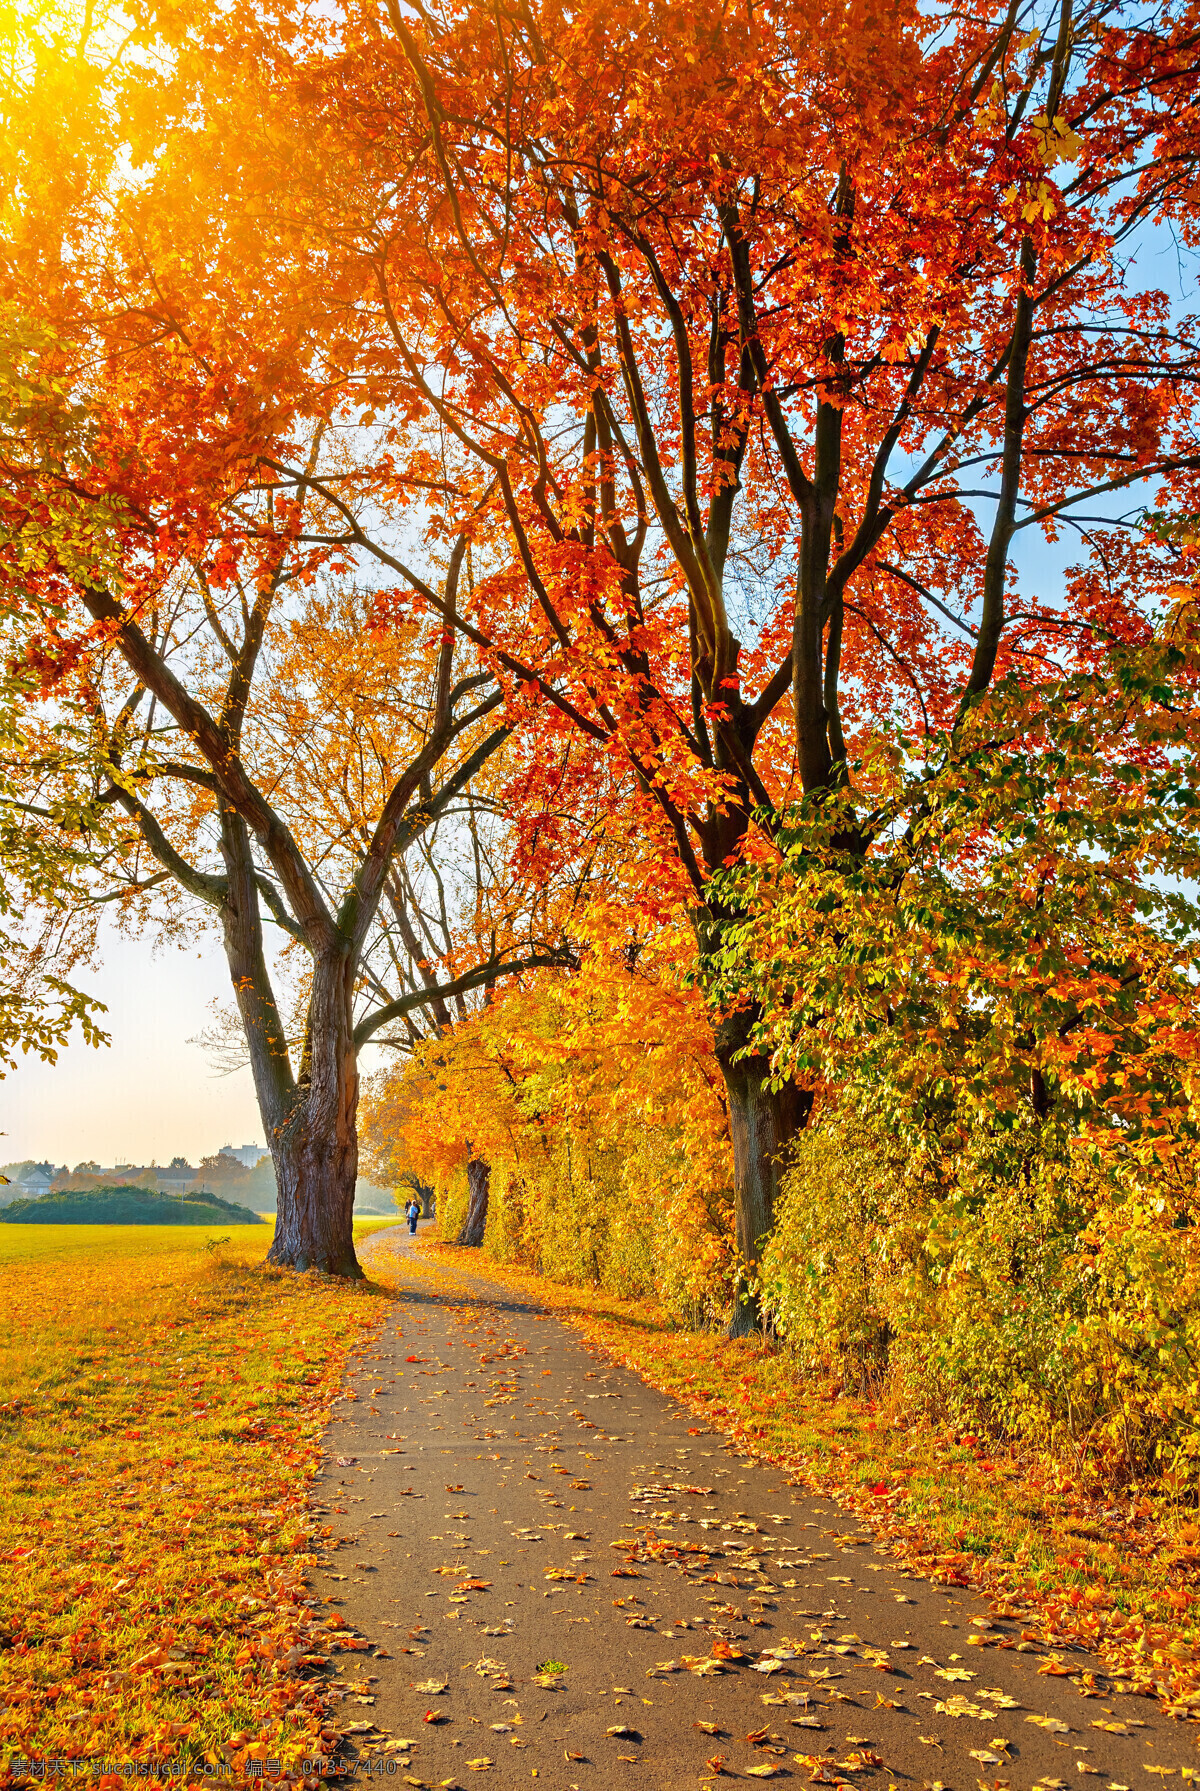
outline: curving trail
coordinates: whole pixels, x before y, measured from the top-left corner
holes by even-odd
[[[729,1778],[957,1791],[1000,1786],[1150,1791],[1158,1778],[1200,1777],[1193,1729],[1167,1719],[1149,1699],[1118,1695],[1093,1660],[1068,1652],[1057,1675],[1040,1672],[1047,1657],[969,1591],[940,1589],[908,1574],[843,1512],[733,1449],[631,1373],[593,1354],[554,1316],[513,1299],[478,1263],[435,1276],[401,1226],[376,1235],[363,1250],[364,1266],[395,1293],[397,1305],[335,1420],[314,1498],[341,1545],[314,1576],[314,1588],[373,1648],[340,1654],[338,1718],[348,1767],[410,1785],[531,1785],[555,1791],[690,1787]]]

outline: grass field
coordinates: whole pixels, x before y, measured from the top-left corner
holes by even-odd
[[[311,1537],[305,1497],[327,1415],[351,1351],[363,1349],[388,1304],[379,1291],[263,1269],[267,1229],[40,1226],[0,1228],[0,1304],[5,1332],[0,1374],[0,1565],[0,1759],[53,1758],[89,1761],[229,1762],[239,1774],[249,1759],[277,1759],[287,1767],[320,1753],[320,1709],[293,1669],[314,1640],[313,1617],[299,1599]],[[385,1219],[355,1227],[361,1236],[378,1229]]]

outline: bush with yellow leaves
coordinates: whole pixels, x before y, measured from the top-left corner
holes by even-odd
[[[700,995],[684,986],[691,948],[686,931],[664,929],[633,952],[617,921],[599,906],[590,911],[579,972],[544,972],[527,987],[512,986],[441,1039],[431,1041],[406,1064],[369,1085],[362,1118],[363,1153],[374,1177],[397,1181],[402,1167],[413,1169],[438,1188],[439,1231],[444,1239],[456,1239],[466,1212],[466,1165],[473,1157],[489,1165],[491,1181],[485,1251],[498,1259],[519,1261],[564,1281],[655,1297],[674,1313],[706,1319],[727,1305],[731,1273],[730,1162],[720,1076]]]
[[[1200,1232],[1196,1225],[1195,1165],[1191,1151],[1140,1159],[1130,1151],[1102,1154],[1077,1142],[1062,1154],[1000,1173],[989,1141],[977,1139],[949,1157],[907,1152],[862,1118],[832,1115],[801,1140],[763,1263],[763,1292],[775,1328],[808,1369],[875,1392],[887,1385],[899,1400],[970,1427],[1068,1453],[1113,1471],[1193,1476],[1200,1465]]]

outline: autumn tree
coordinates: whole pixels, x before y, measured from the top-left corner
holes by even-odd
[[[935,752],[999,675],[1031,682],[1090,661],[1094,642],[1145,634],[1145,603],[1172,576],[1170,534],[1138,532],[1144,510],[1195,513],[1197,333],[1146,267],[1164,228],[1191,233],[1196,175],[1197,15],[1190,0],[1133,13],[1103,4],[835,8],[815,1],[713,16],[636,5],[484,11],[471,0],[409,9],[395,0],[299,17],[271,6],[146,17],[154,79],[131,75],[123,103],[147,161],[123,202],[121,313],[196,367],[187,427],[226,466],[250,440],[300,552],[335,553],[403,588],[420,541],[469,539],[474,574],[431,603],[517,707],[536,705],[545,764],[588,805],[618,760],[635,784],[622,821],[660,849],[644,894],[689,909],[729,1102],[739,1248],[750,1266],[770,1225],[781,1152],[808,1110],[810,1090],[771,1078],[753,992],[728,991],[713,968],[739,915],[711,886],[728,862],[770,850],[794,798],[817,804],[852,792],[851,765],[895,728]],[[239,268],[241,302],[219,314],[228,363],[195,358],[217,317],[194,271]],[[1079,544],[1056,585],[1017,576],[1017,546],[1031,535]],[[61,290],[41,221],[22,238],[20,293],[33,304],[39,268]],[[876,821],[851,799],[835,848],[869,855]],[[338,423],[321,441],[284,425],[286,407]]]
[[[12,201],[1,251],[6,358],[20,411],[0,454],[0,576],[12,669],[28,701],[10,759],[27,807],[73,856],[69,893],[81,910],[116,901],[128,917],[158,916],[178,931],[205,914],[218,922],[280,1194],[273,1261],[357,1274],[350,1227],[356,1167],[357,1057],[364,1044],[420,1007],[464,996],[528,965],[505,915],[448,939],[436,976],[423,949],[405,959],[404,853],[447,818],[512,732],[494,670],[452,622],[459,579],[481,562],[461,529],[385,589],[364,584],[339,543],[347,507],[312,484],[297,492],[278,469],[296,461],[334,481],[345,471],[357,505],[363,459],[336,386],[314,395],[289,266],[275,284],[263,280],[237,231],[213,231],[213,212],[181,203],[194,171],[138,61],[103,8],[81,20],[61,19],[58,43],[23,42],[7,64],[4,97]],[[264,922],[278,931],[294,1017],[264,939]],[[162,151],[146,179],[124,177],[145,149]]]
[[[771,839],[789,802],[844,790],[851,761],[896,722],[926,746],[952,735],[997,674],[1038,681],[1049,667],[1088,664],[1094,641],[1140,635],[1145,601],[1171,574],[1155,542],[1133,527],[1147,506],[1195,512],[1197,333],[1145,266],[1165,227],[1191,233],[1196,170],[1197,16],[1187,0],[1136,14],[1103,4],[850,9],[807,3],[714,16],[643,7],[483,11],[470,0],[409,10],[392,0],[386,12],[352,5],[263,51],[221,15],[171,38],[180,70],[229,51],[220,92],[207,87],[206,154],[263,217],[287,222],[323,352],[361,386],[364,415],[421,416],[437,438],[437,456],[378,457],[359,482],[373,509],[349,513],[349,488],[288,462],[294,490],[310,477],[343,512],[344,548],[395,573],[413,489],[433,483],[448,516],[496,549],[495,570],[464,591],[452,617],[508,684],[541,703],[545,740],[569,737],[593,768],[620,754],[635,779],[638,826],[663,849],[660,884],[691,910],[703,977],[737,919],[709,889],[715,871]],[[750,1265],[770,1227],[780,1154],[810,1105],[802,1085],[774,1085],[756,1038],[757,1004],[724,990],[712,1013],[735,1150],[738,1246]],[[1016,547],[1032,534],[1079,548],[1054,588],[1017,575]],[[870,851],[870,810],[850,812],[841,846]]]

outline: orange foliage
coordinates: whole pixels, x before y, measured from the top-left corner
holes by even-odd
[[[364,1151],[374,1176],[394,1181],[408,1165],[439,1188],[443,1235],[453,1235],[460,1213],[459,1184],[470,1155],[485,1159],[492,1168],[492,1206],[487,1243],[492,1252],[530,1261],[571,1278],[656,1288],[670,1303],[700,1309],[722,1301],[729,1277],[729,1147],[721,1084],[701,993],[684,982],[695,961],[686,929],[666,926],[633,944],[626,916],[597,901],[577,924],[582,955],[578,973],[544,971],[532,987],[509,989],[442,1039],[429,1042],[402,1068],[379,1076],[369,1088],[363,1115]]]

